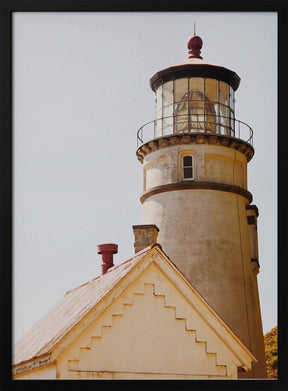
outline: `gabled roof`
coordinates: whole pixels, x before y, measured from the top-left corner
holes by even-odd
[[[22,362],[30,360],[48,353],[76,324],[111,290],[149,251],[154,246],[152,245],[139,252],[134,256],[124,262],[109,269],[106,274],[99,276],[77,287],[66,292],[65,296],[43,317],[15,344],[13,354],[13,365],[18,364]]]
[[[47,362],[53,362],[81,332],[107,308],[126,289],[143,273],[147,270],[152,263],[156,265],[173,285],[188,301],[193,309],[213,331],[219,340],[226,346],[237,365],[251,368],[251,361],[257,361],[251,353],[226,325],[165,254],[159,244],[154,244],[137,253],[131,258],[119,265],[110,268],[106,274],[97,277],[78,287],[67,292],[63,298],[31,329],[17,342],[14,348],[13,364],[20,370],[25,370],[32,362],[36,362],[40,365]]]

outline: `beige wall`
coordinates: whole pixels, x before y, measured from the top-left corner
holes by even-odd
[[[210,190],[194,190],[189,189],[158,194],[148,198],[143,205],[143,224],[153,223],[159,227],[158,242],[162,245],[163,249],[205,299],[232,329],[243,342],[248,345],[248,328],[246,312],[245,287],[243,279],[243,268],[251,269],[250,260],[250,253],[248,231],[245,227],[246,223],[242,217],[242,230],[239,221],[239,214],[246,217],[245,199],[232,193]]]
[[[250,237],[248,228],[246,207],[248,200],[244,197],[234,193],[217,190],[203,189],[181,189],[154,194],[145,199],[143,206],[142,224],[155,224],[159,229],[158,241],[171,259],[216,312],[256,357],[260,361],[252,376],[259,377],[265,377],[265,363],[262,327],[257,282],[251,262],[251,256]],[[244,154],[232,148],[214,145],[200,144],[178,145],[159,149],[146,155],[144,159],[144,178],[152,167],[156,169],[159,159],[170,161],[170,168],[166,166],[165,177],[170,179],[167,183],[176,183],[181,181],[179,158],[183,152],[190,151],[195,158],[195,182],[199,181],[230,184],[247,189],[247,160]],[[158,185],[159,172],[157,178],[150,175],[143,191],[149,191]]]
[[[146,191],[154,187],[181,181],[181,162],[180,158],[182,153],[191,153],[195,158],[195,181],[205,181],[222,183],[236,185],[247,189],[247,160],[244,154],[232,148],[214,145],[209,145],[205,144],[199,145],[193,145],[179,145],[171,146],[167,148],[159,149],[146,155],[143,164],[143,190]]]
[[[163,378],[237,378],[237,366],[231,357],[228,347],[217,336],[215,332],[183,296],[171,282],[167,281],[162,272],[156,265],[151,264],[145,272],[132,283],[97,320],[92,323],[57,359],[57,378],[70,379],[93,378]]]

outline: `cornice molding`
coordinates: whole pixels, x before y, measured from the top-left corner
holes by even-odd
[[[211,78],[223,81],[227,83],[236,91],[238,88],[240,82],[240,78],[235,72],[223,67],[215,65],[209,64],[188,64],[184,63],[182,64],[176,65],[157,72],[151,77],[150,81],[150,85],[151,89],[155,92],[158,87],[163,84],[169,81],[181,78],[192,77]]]
[[[51,356],[50,353],[39,356],[39,357],[23,362],[17,364],[13,367],[12,372],[13,375],[17,375],[21,373],[26,371],[30,371],[34,369],[37,369],[43,366],[47,366],[49,364],[53,364],[55,363],[51,360]]]
[[[228,192],[237,194],[247,199],[250,205],[252,201],[252,194],[247,190],[238,186],[220,183],[210,182],[206,182],[184,181],[186,182],[181,182],[164,185],[155,187],[143,193],[140,198],[141,203],[144,203],[146,199],[156,194],[172,191],[183,190],[197,190],[201,189],[214,190]]]
[[[242,153],[246,156],[248,162],[251,160],[254,154],[254,148],[249,143],[237,138],[222,135],[201,133],[186,133],[184,134],[174,134],[161,137],[154,139],[142,144],[136,151],[136,155],[139,161],[142,163],[145,156],[150,153],[159,149],[164,148],[175,145],[203,144],[208,144],[221,146],[228,147],[232,148]]]

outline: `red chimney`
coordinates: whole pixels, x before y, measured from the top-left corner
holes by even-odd
[[[119,253],[118,252],[118,245],[110,243],[106,244],[101,244],[97,246],[97,252],[98,254],[102,254],[102,265],[101,263],[102,269],[102,275],[104,275],[107,271],[110,268],[114,266],[113,261],[113,254]]]

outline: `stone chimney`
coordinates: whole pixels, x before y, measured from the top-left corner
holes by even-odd
[[[159,230],[157,226],[153,224],[149,225],[133,225],[133,229],[135,241],[134,243],[135,253],[136,253],[149,246],[157,242],[157,238]]]
[[[104,275],[107,271],[110,268],[114,266],[113,261],[113,254],[119,253],[118,252],[118,245],[110,243],[106,244],[101,244],[97,246],[97,252],[98,254],[102,254],[102,265],[101,263],[102,269],[102,275]]]

